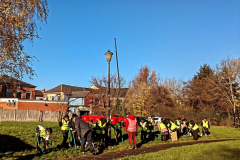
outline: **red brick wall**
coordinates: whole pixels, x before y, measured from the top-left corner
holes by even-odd
[[[6,89],[5,85],[0,85],[0,98],[5,98],[6,96]]]
[[[54,111],[61,111],[65,112],[67,109],[67,104],[57,103],[51,103],[47,101],[45,102],[47,103],[37,102],[18,102],[18,110],[46,110],[51,111],[49,110]]]
[[[32,91],[32,94],[31,99],[35,99],[35,88],[33,88],[21,87],[21,89],[23,92],[22,91],[22,95],[21,99],[26,99],[26,91]]]
[[[16,109],[17,103],[14,108],[12,105],[11,107],[7,106],[7,102],[0,102],[0,107],[3,107],[3,109]]]
[[[90,106],[89,105],[93,103],[91,102],[94,96],[93,95],[90,91],[84,99],[84,105]]]

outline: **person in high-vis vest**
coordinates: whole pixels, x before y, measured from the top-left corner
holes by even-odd
[[[177,126],[177,132],[178,140],[180,138],[181,132],[181,127],[182,121],[181,123],[181,118],[178,118],[175,122],[175,123]]]
[[[159,120],[157,125],[158,127],[159,132],[160,130],[161,137],[161,141],[167,141],[168,131],[168,130],[166,126],[163,122],[163,118],[160,122]]]
[[[198,125],[195,123],[193,123],[195,122],[191,120],[190,123],[192,125],[193,139],[194,140],[198,140],[198,132],[200,132],[199,129]]]
[[[140,124],[141,132],[141,141],[142,145],[144,143],[146,143],[146,139],[147,129],[147,122],[144,121],[144,118],[142,118],[139,124]]]
[[[202,132],[200,136],[204,135],[203,134],[207,137],[207,136],[209,132],[210,126],[209,122],[208,122],[206,117],[205,116],[201,123],[202,128]]]
[[[96,123],[93,122],[93,119],[90,119],[89,122],[90,127],[91,127],[92,131],[93,143],[96,139],[96,136],[95,138],[96,134]]]
[[[135,150],[136,148],[137,150],[136,135],[138,127],[138,124],[136,119],[135,116],[131,115],[128,115],[128,119],[127,117],[126,122],[125,131],[128,131],[129,145],[129,149],[133,149],[132,146],[132,139],[133,141]]]
[[[103,147],[105,148],[106,147],[106,143],[105,143],[106,141],[107,127],[106,123],[107,125],[107,120],[105,118],[101,118],[101,119],[97,121],[96,126],[96,139],[98,140],[99,144],[100,147],[104,146]]]
[[[114,131],[115,129],[114,133],[116,137],[117,141],[118,144],[119,140],[119,136],[121,139],[122,135],[122,129],[121,131],[122,127],[122,122],[120,122],[118,123],[114,125],[113,124]]]
[[[58,147],[67,147],[68,145],[67,146],[67,141],[68,137],[70,124],[69,121],[70,123],[69,118],[69,116],[67,115],[66,114],[60,122],[59,123],[60,128],[61,126],[62,136],[63,134],[63,139],[62,144]]]
[[[40,125],[38,125],[35,131],[36,131],[35,133],[38,137],[38,142],[39,144],[37,144],[37,154],[40,154],[41,152],[40,153],[41,149],[39,147],[41,141],[41,139],[44,143],[44,152],[46,153],[48,149],[49,136],[52,132],[52,128],[48,128],[44,129],[45,128]]]
[[[153,141],[154,139],[154,127],[155,123],[154,118],[156,118],[152,115],[148,122],[149,136],[150,141]]]
[[[177,125],[173,122],[170,120],[169,121],[169,125],[170,123],[169,128],[169,132],[171,136],[172,141],[177,141],[178,140],[177,133]]]
[[[191,122],[192,122],[192,120],[189,122],[186,123],[187,127],[187,137],[193,136],[192,135],[193,130],[192,129],[193,127]]]

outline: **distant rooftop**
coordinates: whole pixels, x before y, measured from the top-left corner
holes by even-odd
[[[22,87],[35,88],[37,87],[33,85],[22,81],[17,79],[10,76],[5,75],[1,75],[3,76],[0,76],[0,85],[5,85],[3,84],[8,85],[16,85]]]
[[[51,89],[46,91],[45,93],[60,92],[64,92],[66,94],[72,94],[73,91],[86,91],[89,89],[82,87],[72,86],[64,84],[61,84]]]

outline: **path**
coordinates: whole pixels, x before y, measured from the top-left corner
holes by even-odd
[[[135,150],[125,149],[119,151],[107,152],[103,153],[99,155],[91,156],[93,155],[83,155],[76,157],[61,158],[61,160],[65,159],[76,160],[84,160],[88,159],[95,160],[108,160],[130,156],[148,153],[156,152],[161,150],[165,150],[174,147],[179,147],[187,145],[192,145],[202,143],[207,143],[224,141],[235,140],[240,140],[238,139],[220,139],[216,140],[204,140],[185,142],[171,143],[152,145],[154,146],[143,146]]]

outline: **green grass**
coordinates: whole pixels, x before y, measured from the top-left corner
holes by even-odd
[[[62,142],[62,135],[58,123],[54,122],[2,122],[0,125],[0,137],[1,141],[0,146],[0,159],[16,159],[25,157],[27,159],[52,159],[62,157],[66,157],[70,156],[72,157],[76,156],[81,155],[80,149],[74,150],[74,148],[57,150],[56,146]],[[36,128],[38,124],[42,125],[44,128],[51,127],[53,130],[53,132],[50,136],[50,142],[53,142],[49,145],[51,153],[45,154],[40,157],[35,156],[36,148],[36,138],[34,133],[34,129]],[[199,140],[214,139],[235,138],[239,138],[240,130],[238,129],[223,127],[211,127],[211,134],[207,137],[203,137]],[[103,152],[110,152],[125,149],[129,146],[128,139],[124,139],[126,140],[118,145],[114,145],[109,149]],[[149,146],[158,144],[163,143],[178,143],[182,141],[191,141],[192,137],[187,138],[183,137],[177,142],[173,142],[169,141],[165,142],[155,139],[155,141],[149,142],[143,146]],[[140,143],[140,133],[138,133],[137,138],[137,142]],[[112,138],[114,138],[114,133],[112,130]],[[123,134],[128,134],[124,130]],[[41,143],[42,147],[43,149],[43,143]],[[157,130],[156,126],[154,130]],[[87,154],[91,152],[88,151]]]
[[[154,159],[162,160],[166,159],[171,160],[193,160],[191,159],[198,160],[231,160],[239,160],[240,158],[240,140],[236,140],[238,141],[230,141],[218,142],[203,144],[204,143],[187,146],[177,147],[176,147],[165,150],[152,153],[143,154],[136,156],[125,157],[120,160],[150,160]]]

